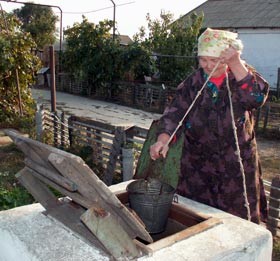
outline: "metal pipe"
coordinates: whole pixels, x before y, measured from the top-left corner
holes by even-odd
[[[109,0],[113,3],[114,8],[113,11],[113,42],[115,39],[115,29],[116,31],[115,24],[115,19],[116,9],[116,5],[114,1],[113,0]]]
[[[52,112],[56,112],[56,91],[55,74],[55,61],[54,50],[53,46],[49,46],[50,65],[50,69],[51,85],[51,110]]]

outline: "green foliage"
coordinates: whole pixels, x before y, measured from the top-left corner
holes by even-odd
[[[23,187],[19,186],[15,186],[12,190],[7,190],[3,188],[0,187],[0,211],[9,209],[20,206],[27,205],[34,202],[34,200],[32,197]]]
[[[15,176],[16,173],[24,167],[23,159],[24,157],[22,152],[18,150],[14,143],[6,146],[0,146],[0,211],[28,204],[35,202],[34,201],[33,197],[29,194],[25,188],[21,186]]]
[[[65,35],[67,43],[67,48],[63,55],[63,60],[64,70],[65,70],[82,79],[88,81],[88,85],[92,87],[96,86],[104,86],[106,82],[110,82],[114,76],[114,62],[117,51],[116,44],[111,39],[109,32],[113,25],[112,21],[106,21],[100,22],[97,26],[93,23],[89,23],[84,16],[82,23],[75,23],[73,27],[66,30]]]
[[[278,103],[280,103],[280,99],[279,99],[274,95],[272,95],[271,98],[271,102]]]
[[[4,128],[9,127],[20,128],[27,124],[28,125],[33,121],[35,109],[35,105],[29,86],[35,82],[35,73],[39,68],[40,62],[38,57],[32,53],[36,46],[29,33],[25,33],[20,30],[20,23],[15,17],[9,14],[5,16],[5,20],[1,15],[0,22],[0,26],[6,30],[0,30],[0,54],[1,58],[0,63],[0,113],[0,127]],[[22,107],[23,115],[20,115],[20,104]],[[17,81],[20,89],[20,96],[17,85]],[[21,104],[19,98],[21,98]]]
[[[42,49],[45,45],[49,45],[54,43],[56,38],[56,22],[58,21],[58,17],[54,15],[54,13],[51,7],[35,5],[32,2],[28,4],[25,4],[22,8],[13,10],[13,12],[19,19],[22,23],[21,28],[24,32],[29,32],[39,48]]]
[[[273,254],[272,259],[273,261],[280,260],[280,241],[279,237],[275,237],[273,240]]]
[[[145,47],[156,55],[157,55],[156,65],[162,81],[170,81],[178,83],[184,79],[194,68],[196,64],[195,55],[195,51],[197,42],[197,38],[200,32],[203,20],[203,16],[198,16],[194,14],[188,19],[188,23],[183,26],[177,22],[173,22],[173,14],[162,12],[159,19],[152,20],[149,14],[147,14],[148,29],[149,33],[147,35],[143,26],[139,33],[134,36],[134,40],[142,43]]]
[[[125,48],[122,49],[121,55],[119,59],[120,59],[120,67],[118,68],[122,68],[121,75],[122,73],[121,79],[122,78],[126,75],[125,74],[129,72],[131,77],[136,80],[141,80],[143,79],[145,75],[152,75],[156,71],[154,59],[152,59],[151,54],[151,52],[145,48],[145,46],[137,42],[134,42],[134,43]]]

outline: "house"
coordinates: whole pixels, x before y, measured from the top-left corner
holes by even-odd
[[[260,0],[209,0],[178,19],[178,23],[186,24],[188,16],[192,13],[200,14],[203,13],[204,17],[203,28],[209,27],[215,29],[230,30],[238,33],[240,38],[244,44],[244,48],[242,58],[255,67],[264,77],[270,84],[272,89],[280,88],[279,77],[280,79],[280,53],[279,49],[280,37],[280,0],[270,0],[266,1]]]
[[[125,46],[127,46],[133,43],[132,39],[127,35],[117,35],[117,39],[119,39],[120,43],[120,45]]]

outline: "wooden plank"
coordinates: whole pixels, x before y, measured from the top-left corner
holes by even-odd
[[[23,140],[15,139],[14,141],[17,146],[22,150],[25,155],[27,155],[35,161],[40,164],[43,165],[45,164],[45,160],[40,157],[35,150],[26,143],[25,140]]]
[[[99,129],[101,131],[107,132],[110,133],[114,133],[115,129],[115,127],[109,124],[104,123],[92,120],[87,118],[74,116],[71,116],[72,124],[74,125],[78,125],[86,127],[90,127],[94,126],[96,130],[97,129]]]
[[[144,139],[147,137],[148,130],[146,128],[142,128],[137,126],[133,126],[131,127],[126,129],[126,134],[127,136],[132,138],[133,137],[138,137]]]
[[[45,177],[49,179],[60,186],[61,186],[71,192],[77,191],[77,184],[76,184],[72,181],[62,176],[58,173],[56,173],[46,168],[35,163],[35,162],[28,158],[25,158],[24,162],[26,166],[34,170]]]
[[[75,202],[86,208],[88,208],[92,206],[95,202],[89,200],[78,193],[73,193],[67,190],[48,179],[41,175],[35,171],[26,167],[28,169],[28,173],[30,174],[44,183],[50,186],[65,196],[67,196],[73,200]]]
[[[154,252],[163,248],[171,245],[177,242],[188,238],[202,232],[207,230],[223,222],[219,219],[215,218],[211,218],[209,219],[204,221],[198,224],[181,231],[170,236],[166,238],[164,238],[153,243],[148,245],[149,248]]]
[[[16,175],[16,176],[19,180],[21,184],[25,187],[40,204],[46,209],[55,207],[59,204],[58,203],[57,199],[47,186],[41,182],[41,181],[30,174],[28,168],[26,167],[19,171]]]
[[[113,177],[117,160],[117,159],[121,152],[121,145],[123,142],[123,138],[124,132],[123,128],[117,128],[115,132],[115,135],[112,146],[109,160],[107,166],[104,176],[104,181],[106,185],[112,185]]]
[[[139,257],[140,253],[136,246],[125,231],[125,230],[120,227],[115,217],[110,214],[110,213],[103,209],[99,209],[95,207],[92,207],[85,212],[81,217],[81,219],[83,222],[89,229],[100,241],[113,256],[115,258],[118,260],[130,260]]]

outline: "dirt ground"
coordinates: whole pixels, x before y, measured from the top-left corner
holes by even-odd
[[[260,156],[260,160],[262,165],[263,178],[270,181],[274,176],[279,175],[280,175],[280,141],[278,140],[269,140],[261,138],[258,138],[257,140],[259,156]]]

